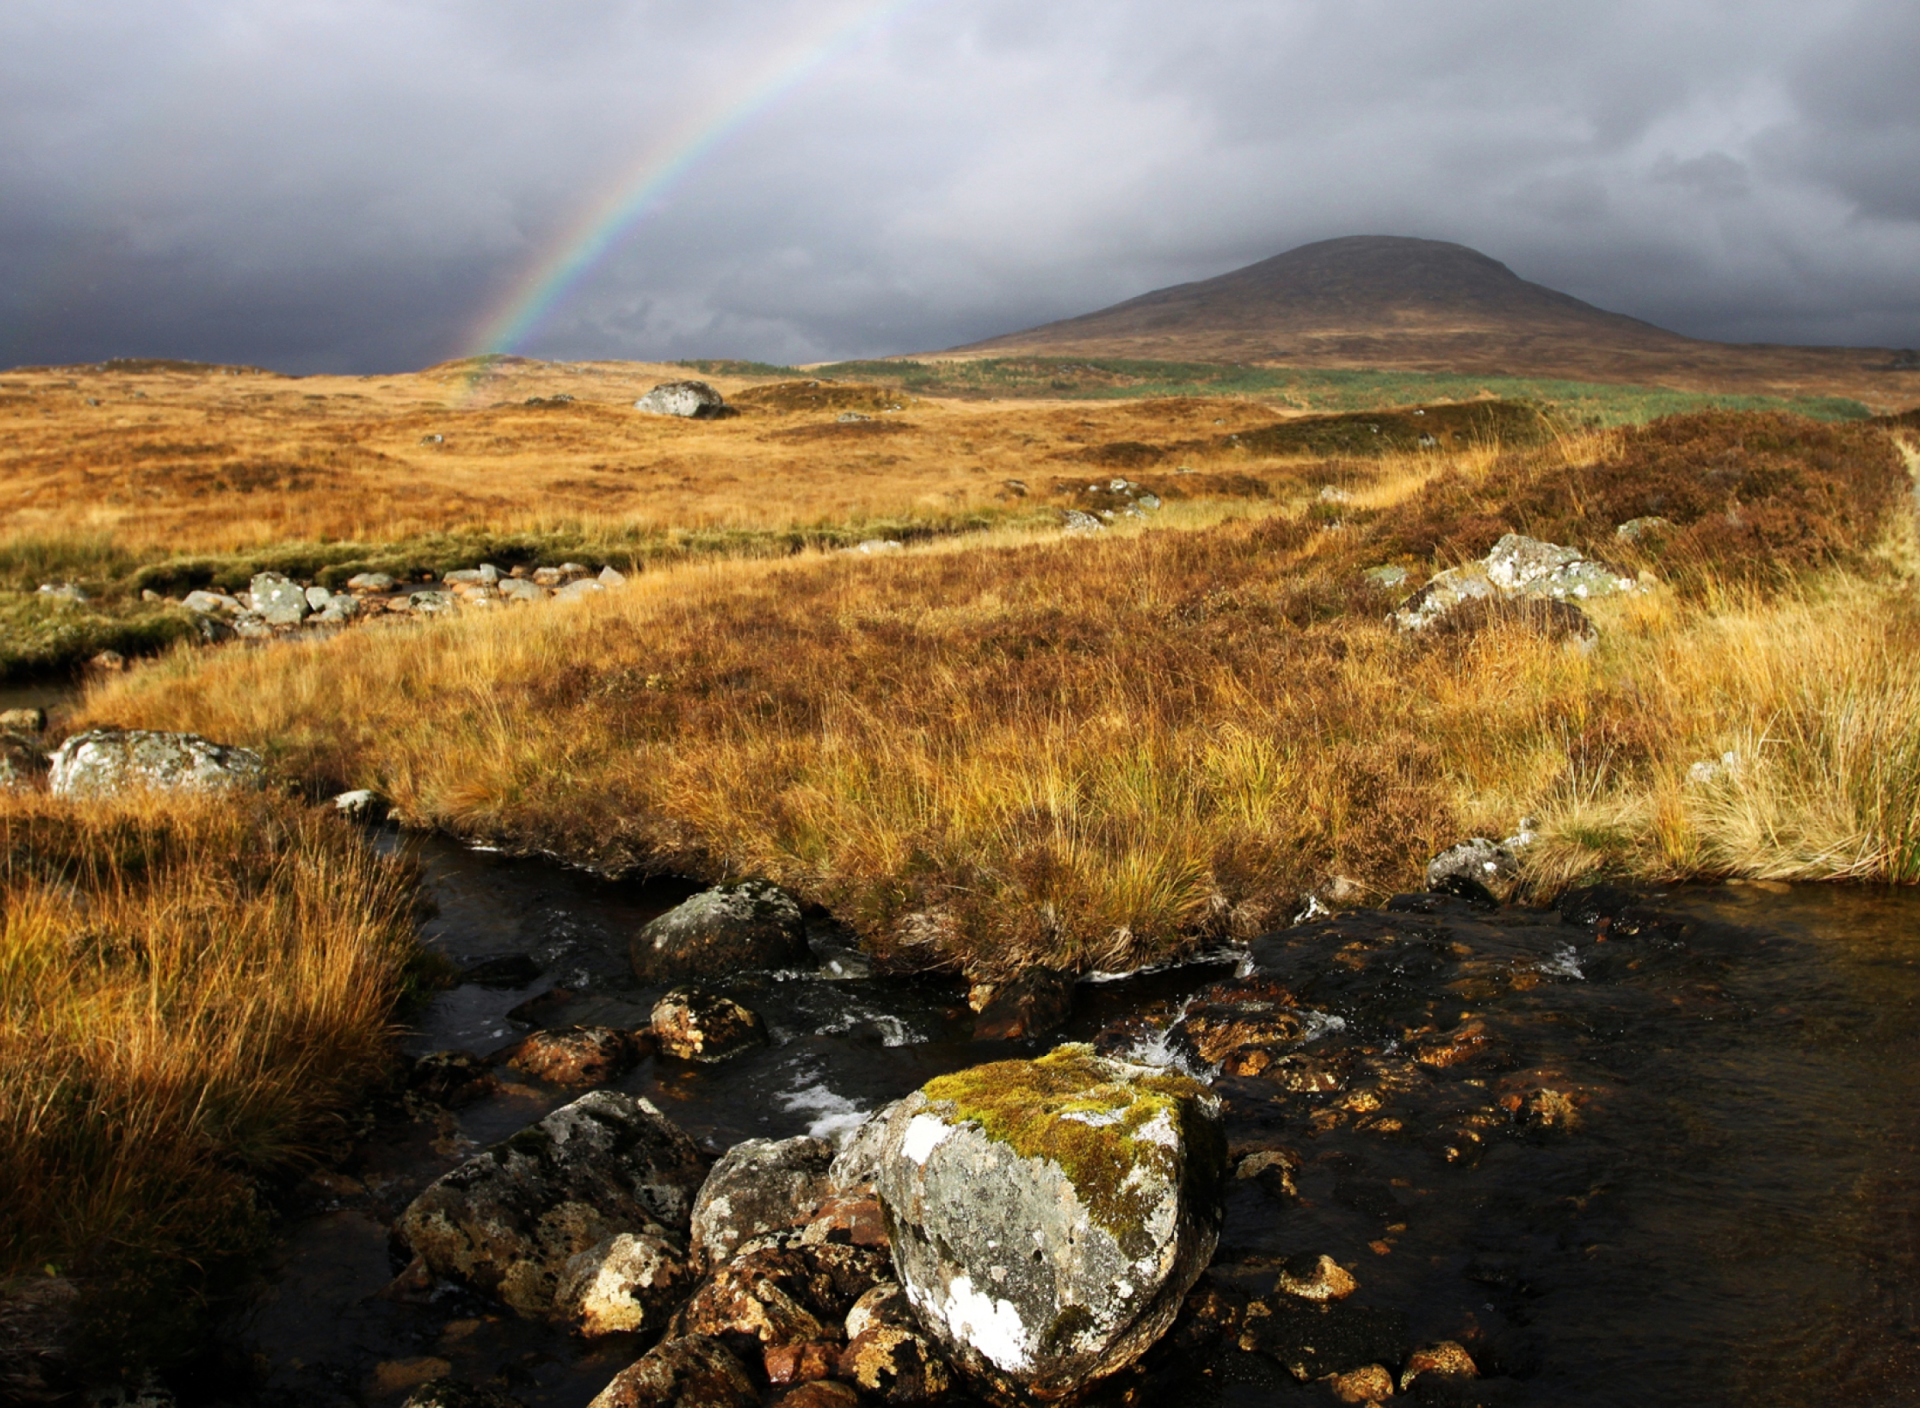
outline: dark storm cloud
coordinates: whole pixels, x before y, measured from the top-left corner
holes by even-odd
[[[1353,232],[1459,239],[1577,296],[1703,337],[1912,346],[1920,332],[1920,103],[1907,67],[1920,46],[1920,11],[1900,3],[1473,3],[1108,0],[924,0],[721,143],[538,328],[526,350],[569,356],[739,355],[795,360],[940,347],[1099,306],[1156,286],[1220,272],[1309,240]],[[0,25],[0,362],[58,361],[137,353],[257,361],[290,369],[407,367],[460,353],[617,178],[690,117],[721,110],[856,0],[721,0],[695,7],[639,0],[474,5],[446,0],[66,4],[13,0]]]

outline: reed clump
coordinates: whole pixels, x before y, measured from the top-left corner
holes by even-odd
[[[413,958],[414,885],[407,868],[375,857],[350,827],[290,799],[137,795],[74,804],[38,793],[0,792],[0,1184],[0,1280],[59,1274],[82,1287],[80,1365],[157,1363],[191,1351],[208,1311],[268,1230],[260,1185],[290,1172],[341,1136],[343,1114],[390,1065],[392,1020]]]

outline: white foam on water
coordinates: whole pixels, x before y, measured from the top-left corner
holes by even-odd
[[[1578,964],[1576,950],[1570,945],[1562,945],[1550,959],[1542,960],[1536,964],[1537,970],[1547,976],[1584,981],[1584,974]]]
[[[833,1091],[821,1081],[800,1088],[776,1093],[774,1100],[783,1111],[815,1115],[805,1131],[812,1137],[837,1141],[843,1134],[865,1122],[868,1114],[852,1100]]]

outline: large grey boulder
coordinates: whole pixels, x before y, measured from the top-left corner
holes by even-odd
[[[547,1319],[569,1313],[557,1298],[571,1259],[625,1232],[685,1237],[694,1198],[707,1173],[707,1161],[689,1138],[646,1100],[602,1089],[581,1097],[447,1173],[421,1193],[396,1222],[396,1230],[436,1275],[455,1277],[493,1294],[523,1314]]]
[[[802,1222],[832,1190],[827,1176],[836,1151],[828,1141],[802,1136],[783,1140],[751,1139],[731,1147],[715,1165],[698,1195],[692,1212],[690,1249],[696,1264],[704,1268],[728,1260],[744,1241]]]
[[[647,984],[806,964],[811,959],[799,905],[782,890],[765,882],[751,880],[717,887],[697,895],[645,925],[630,945],[630,960],[636,976]]]
[[[717,390],[705,382],[694,380],[683,380],[658,385],[634,403],[636,409],[648,414],[700,419],[714,419],[726,415],[730,410]]]
[[[305,587],[280,573],[264,572],[252,577],[249,588],[253,611],[270,625],[297,625],[308,615],[309,605]]]
[[[1221,1225],[1227,1154],[1218,1101],[1197,1083],[1170,1071],[1099,1057],[1087,1046],[1070,1044],[1036,1060],[1000,1062],[937,1078],[893,1107],[878,1185],[898,1277],[924,1324],[962,1369],[998,1396],[1060,1399],[1136,1360],[1171,1325],[1184,1296],[1212,1255]]]
[[[73,735],[52,755],[48,784],[53,795],[65,797],[101,796],[136,787],[181,791],[210,791],[261,786],[265,765],[260,755],[250,750],[218,744],[194,734],[100,728]]]
[[[1424,631],[1469,602],[1515,600],[1573,604],[1638,588],[1638,583],[1602,563],[1584,557],[1578,550],[1544,542],[1512,532],[1503,536],[1482,560],[1439,572],[1389,619],[1402,631]]]

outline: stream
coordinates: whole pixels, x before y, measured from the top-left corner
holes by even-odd
[[[1214,961],[1079,984],[1071,1022],[1042,1041],[974,1042],[963,990],[953,981],[872,977],[829,922],[813,927],[821,971],[739,975],[720,987],[764,1016],[772,1044],[713,1067],[650,1056],[617,1084],[650,1099],[713,1153],[749,1136],[835,1135],[936,1074],[1077,1039],[1141,1060],[1179,1057],[1167,1027],[1224,981],[1283,984],[1308,1020],[1284,1076],[1214,1074],[1235,1152],[1282,1149],[1293,1173],[1233,1179],[1213,1280],[1265,1291],[1289,1256],[1329,1253],[1360,1281],[1353,1302],[1399,1318],[1409,1343],[1451,1338],[1468,1345],[1484,1377],[1461,1402],[1522,1405],[1905,1403],[1920,1399],[1919,1225],[1920,894],[1879,890],[1749,884],[1606,893],[1556,911],[1482,909],[1435,895],[1285,929]],[[589,1345],[453,1287],[419,1301],[381,1296],[403,1262],[387,1225],[428,1181],[576,1095],[502,1068],[498,1090],[455,1111],[395,1104],[373,1117],[344,1163],[298,1188],[269,1284],[235,1332],[254,1383],[183,1400],[319,1408],[397,1408],[414,1385],[439,1374],[501,1383],[531,1408],[582,1406],[645,1346],[618,1340]],[[534,1023],[644,1026],[655,994],[630,979],[625,944],[640,924],[694,892],[689,883],[609,881],[546,863],[381,832],[380,844],[414,849],[439,910],[424,938],[467,969],[495,960],[496,986],[471,981],[437,996],[404,1041],[408,1052],[499,1050]],[[1162,1354],[1136,1403],[1332,1404],[1328,1391],[1230,1343]],[[1431,1054],[1446,1039],[1465,1056]]]

